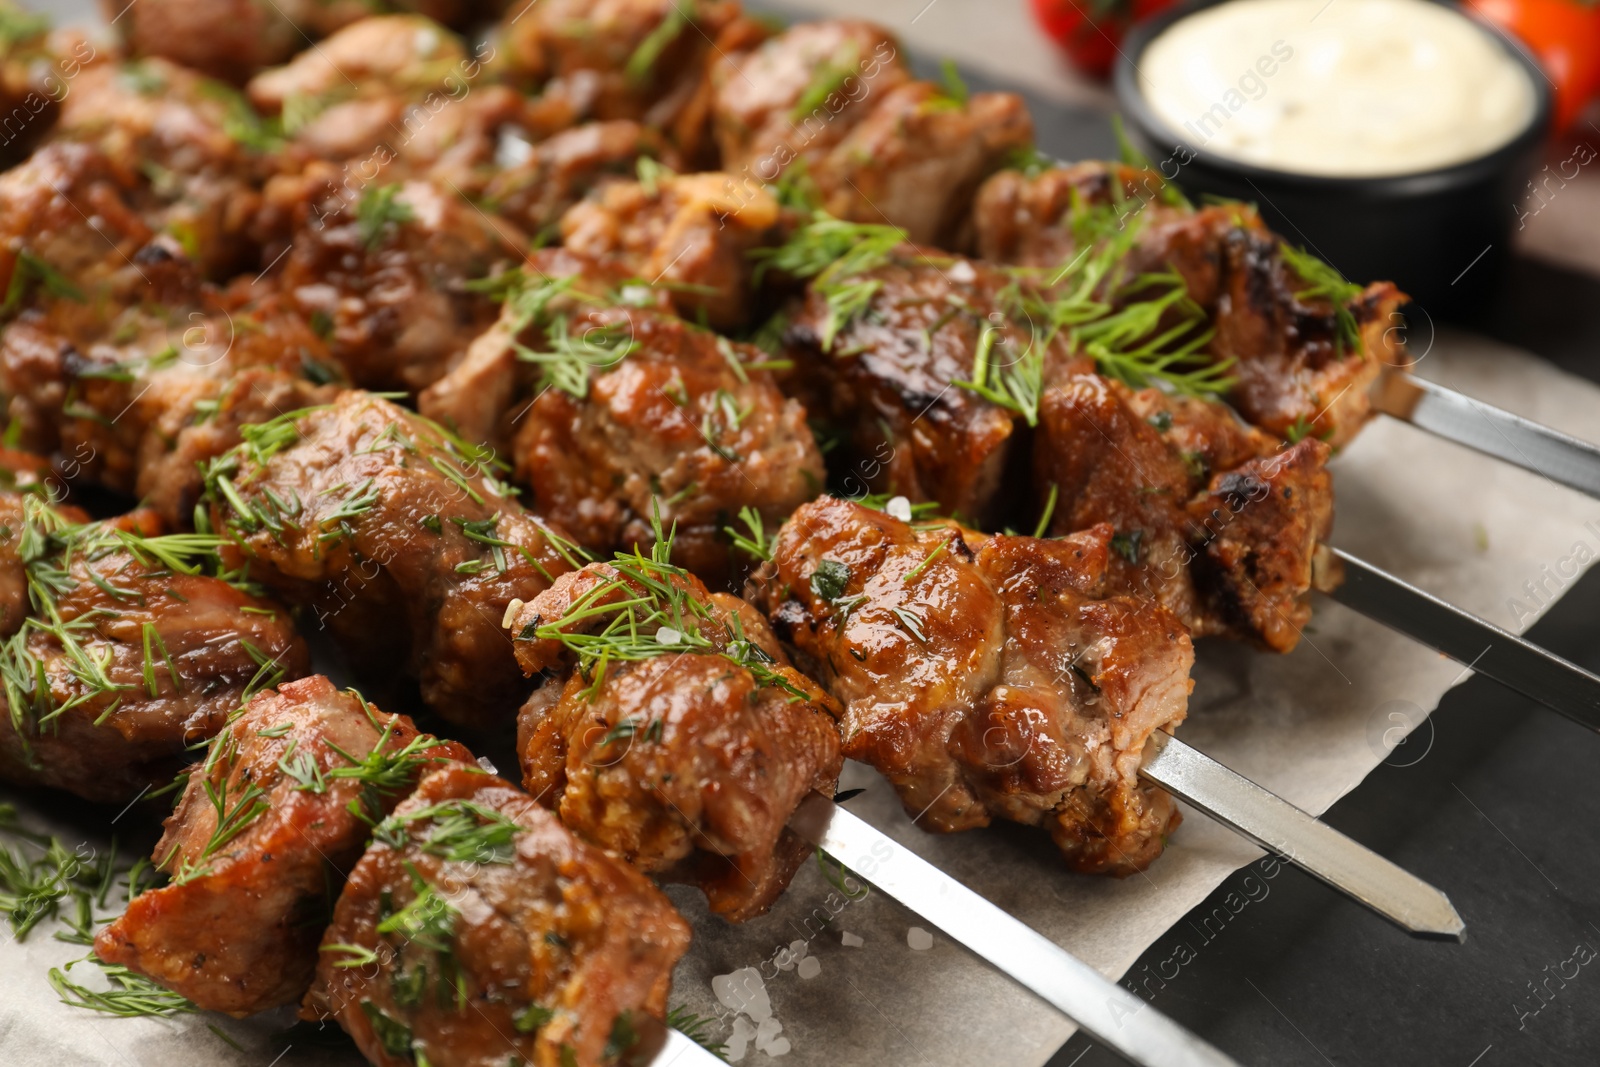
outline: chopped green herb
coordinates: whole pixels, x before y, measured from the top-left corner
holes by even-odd
[[[397,184],[370,187],[364,192],[357,209],[357,224],[359,233],[367,249],[374,249],[382,240],[389,225],[399,226],[416,220],[416,214],[410,206],[397,198],[402,188]]]

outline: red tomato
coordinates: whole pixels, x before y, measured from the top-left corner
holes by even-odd
[[[1062,47],[1075,65],[1084,72],[1098,78],[1106,77],[1118,55],[1118,49],[1128,29],[1136,22],[1172,5],[1178,0],[1030,0],[1036,19],[1046,33]]]
[[[1569,128],[1600,88],[1600,9],[1582,0],[1465,0],[1465,7],[1486,22],[1521,39],[1534,54],[1554,86],[1554,123],[1557,133]]]

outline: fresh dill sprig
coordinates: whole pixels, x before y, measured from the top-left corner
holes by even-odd
[[[214,869],[209,861],[247,829],[258,818],[267,812],[270,806],[264,798],[265,792],[255,781],[245,783],[242,791],[230,799],[227,776],[218,785],[207,778],[202,786],[213,808],[216,822],[212,832],[198,856],[184,859],[172,879],[173,885],[181,885],[200,877],[209,875]]]
[[[623,70],[629,83],[636,87],[647,85],[651,80],[657,62],[665,51],[691,23],[693,17],[678,3],[670,3],[660,23],[640,42],[629,57]]]
[[[198,1008],[183,996],[129,970],[125,966],[105,963],[92,955],[67,964],[65,968],[51,968],[48,974],[49,981],[62,1003],[119,1017],[168,1017],[196,1012]],[[66,975],[74,965],[91,961],[110,982],[110,989],[95,990],[74,981]]]
[[[817,279],[824,284],[853,278],[887,264],[898,247],[908,241],[906,231],[893,226],[857,223],[838,219],[819,210],[780,247],[754,249],[749,254],[757,263],[757,279],[771,268],[801,279]]]
[[[1363,295],[1364,287],[1349,281],[1332,265],[1305,251],[1294,247],[1286,242],[1281,242],[1279,246],[1284,260],[1295,273],[1308,284],[1308,288],[1296,291],[1294,295],[1298,300],[1321,299],[1330,303],[1335,320],[1335,346],[1340,355],[1349,352],[1360,353],[1361,345],[1359,326],[1349,305]]]
[[[688,1038],[718,1057],[725,1060],[726,1042],[715,1041],[710,1032],[714,1020],[697,1015],[682,1005],[669,1010],[665,1018],[665,1024],[682,1033]]]
[[[416,217],[415,211],[406,203],[397,199],[402,188],[396,183],[368,188],[357,205],[357,227],[364,245],[369,251],[378,247],[391,223],[397,228],[404,223],[415,221]]]
[[[738,516],[748,529],[748,536],[740,533],[732,527],[724,527],[724,531],[729,537],[735,547],[760,560],[771,561],[773,543],[766,533],[761,515],[755,508],[747,505],[740,509]]]
[[[3,302],[0,306],[0,318],[7,318],[20,311],[32,292],[38,289],[51,296],[82,302],[86,299],[83,291],[45,260],[31,251],[24,249],[17,252]]]
[[[591,326],[575,337],[572,333],[569,318],[558,315],[547,329],[544,350],[537,351],[515,340],[513,344],[518,360],[540,367],[540,388],[555,387],[579,400],[587,398],[591,374],[611,370],[639,348],[639,343],[631,336],[629,325],[626,321]]]
[[[454,799],[409,812],[392,814],[379,825],[374,834],[376,840],[398,850],[414,840],[422,851],[452,862],[490,864],[509,864],[515,856],[514,838],[524,827],[502,814],[475,801]],[[424,836],[418,837],[413,828],[414,824],[425,821],[432,824]]]
[[[591,684],[586,694],[591,700],[603,686],[610,664],[685,653],[722,656],[748,671],[759,685],[782,689],[795,701],[808,697],[777,668],[774,658],[748,637],[737,614],[720,620],[709,603],[690,592],[690,572],[669,562],[676,531],[664,532],[658,503],[651,518],[656,539],[648,558],[635,546],[633,553],[620,552],[606,565],[613,573],[575,599],[557,619],[528,626],[515,636],[520,640],[550,640],[560,643],[574,658],[580,675]]]
[[[858,50],[854,42],[847,42],[829,59],[822,62],[815,69],[811,79],[799,96],[789,115],[791,123],[801,123],[826,104],[828,98],[838,92],[858,67]]]

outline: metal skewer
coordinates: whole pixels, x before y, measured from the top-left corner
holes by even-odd
[[[1402,372],[1391,372],[1379,380],[1372,393],[1375,409],[1452,441],[1523,468],[1591,496],[1600,499],[1600,447],[1437,384]]]
[[[1523,639],[1454,606],[1344,551],[1333,549],[1345,568],[1345,581],[1329,594],[1333,599],[1452,658],[1588,728],[1600,733],[1600,677]]]
[[[1461,941],[1464,937],[1464,923],[1444,893],[1270,792],[1172,736],[1158,731],[1147,742],[1140,774],[1248,838],[1279,855],[1419,937]]]
[[[1100,1042],[1142,1067],[1223,1067],[1236,1062],[1163,1015],[1132,992],[1111,981],[1029,927],[823,795],[813,794],[800,804],[788,825],[804,838],[1062,1012]]]

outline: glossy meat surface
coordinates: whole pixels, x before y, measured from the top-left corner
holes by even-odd
[[[264,68],[283,63],[319,40],[392,5],[377,7],[362,0],[273,0],[269,3],[246,0],[145,0],[129,8],[112,0],[102,0],[106,18],[117,27],[128,53],[134,56],[161,57],[229,82],[242,83]],[[445,24],[462,25],[468,20],[494,17],[502,5],[471,0],[396,0],[392,7],[416,13]]]
[[[376,687],[401,675],[420,679],[423,700],[454,724],[487,726],[508,720],[527,692],[500,624],[510,601],[541,593],[573,557],[560,538],[516,504],[488,455],[456,443],[436,425],[373,395],[351,390],[327,406],[288,414],[247,432],[247,443],[211,466],[206,483],[212,523],[236,544],[254,577],[328,628],[363,677]]]
[[[1169,796],[1136,777],[1145,741],[1154,729],[1172,730],[1185,716],[1193,654],[1189,634],[1170,611],[1130,597],[1103,595],[1112,530],[1104,525],[1064,538],[988,537],[946,522],[917,527],[859,505],[826,497],[801,508],[777,536],[771,569],[751,585],[780,637],[797,649],[799,660],[843,705],[844,754],[872,764],[894,784],[908,813],[927,829],[945,833],[988,824],[995,816],[1046,828],[1074,870],[1127,874],[1141,869],[1157,856],[1179,815]]]
[[[650,310],[614,306],[591,311],[567,327],[568,333],[609,334],[612,356],[633,344],[624,358],[589,378],[582,399],[560,387],[545,388],[522,416],[513,445],[517,481],[530,489],[533,505],[586,546],[597,552],[654,544],[651,516],[658,500],[664,527],[678,525],[674,560],[714,583],[725,582],[736,567],[724,529],[747,507],[772,524],[819,491],[824,468],[801,404],[780,394],[768,371],[743,368],[765,359],[758,350],[726,341],[674,317]]]
[[[168,782],[184,760],[186,747],[216,734],[250,688],[276,676],[297,677],[307,671],[308,652],[283,609],[198,570],[215,549],[214,539],[160,535],[158,521],[146,511],[106,523],[83,523],[34,499],[24,500],[24,522],[3,529],[15,559],[6,559],[9,589],[15,590],[19,569],[31,587],[30,616],[0,652],[8,715],[0,718],[0,777],[13,783],[61,788],[96,802],[126,804],[150,787]]]
[[[1061,377],[1043,396],[1033,458],[1036,499],[1057,495],[1049,530],[1058,535],[1106,522],[1117,532],[1107,577],[1113,590],[1153,600],[1176,614],[1195,636],[1226,634],[1277,652],[1292,650],[1310,617],[1309,595],[1321,546],[1330,533],[1333,514],[1332,480],[1325,468],[1330,449],[1311,438],[1291,445],[1244,426],[1227,407],[1195,398],[1170,397],[1153,388],[1137,392],[1085,369]]]
[[[468,285],[519,259],[514,228],[494,221],[446,189],[422,181],[367,187],[356,194],[339,183],[337,169],[318,163],[296,178],[273,181],[266,190],[270,208],[292,221],[287,250],[273,276],[291,308],[308,320],[325,324],[329,353],[353,384],[364,388],[416,392],[446,374],[463,356],[470,342],[495,320],[495,304]]]
[[[735,922],[760,915],[782,891],[812,849],[785,826],[796,805],[813,790],[831,795],[842,764],[833,699],[792,669],[763,617],[738,598],[709,592],[693,575],[620,558],[615,564],[596,563],[567,575],[509,619],[523,670],[554,672],[520,713],[519,743],[526,789],[559,813],[568,829],[662,879],[691,883],[706,891],[712,910]],[[583,641],[613,631],[626,618],[648,637],[619,655],[634,657],[599,668]],[[649,608],[621,603],[643,597],[656,600]]]
[[[762,188],[740,192],[730,175],[716,172],[682,175],[646,173],[649,180],[608,183],[568,211],[560,223],[564,247],[577,254],[598,258],[615,257],[637,277],[667,290],[679,315],[725,333],[746,324],[751,314],[753,262],[749,253],[774,241],[779,220],[779,203]]]
[[[764,32],[742,16],[736,0],[543,0],[525,9],[513,8],[496,33],[497,69],[514,83],[539,91],[542,107],[560,116],[568,126],[591,120],[632,119],[660,130],[691,160],[707,155],[710,92],[705,70],[711,61],[745,39]]]
[[[1009,156],[1032,145],[1032,123],[1022,99],[1010,93],[984,93],[969,98],[929,82],[911,81],[894,38],[873,23],[842,19],[800,23],[744,54],[725,54],[711,72],[716,91],[713,114],[724,170],[737,175],[742,184],[802,176],[824,210],[841,219],[901,226],[914,241],[953,249],[965,231],[974,192]]]
[[[378,830],[377,839],[351,874],[324,939],[317,977],[303,1009],[304,1017],[339,1021],[369,1060],[380,1067],[406,1067],[423,1058],[436,1067],[503,1067],[514,1060],[540,1067],[597,1067],[614,1032],[625,1033],[628,1013],[664,1014],[672,967],[688,947],[690,927],[645,877],[568,832],[555,817],[506,782],[473,768],[455,766],[433,772]]]
[[[106,487],[141,497],[172,525],[188,525],[201,488],[200,466],[238,443],[240,426],[329,398],[339,374],[322,342],[306,322],[271,299],[243,307],[222,298],[200,296],[197,304],[183,302],[157,310],[135,304],[107,317],[104,308],[67,300],[27,311],[0,330],[0,388],[23,447],[57,458],[70,478],[84,477]]]
[[[509,448],[530,506],[597,554],[656,542],[650,518],[659,504],[664,527],[678,526],[674,560],[714,585],[726,583],[743,559],[731,558],[727,528],[748,507],[771,526],[820,489],[824,467],[802,404],[781,394],[760,350],[719,337],[662,310],[669,291],[640,283],[624,263],[547,249],[530,259],[522,285],[509,294],[498,324],[476,340],[459,368],[422,395],[421,409],[474,439]]]
[[[236,89],[170,62],[154,58],[129,62],[104,62],[87,67],[73,80],[52,139],[93,145],[121,168],[141,176],[142,196],[152,202],[144,216],[208,277],[218,281],[251,267],[255,252],[248,232],[260,204],[259,183],[272,166],[273,135]]]
[[[105,961],[124,965],[185,996],[201,1008],[241,1016],[300,1001],[314,977],[322,928],[331,916],[335,894],[365,848],[373,827],[405,797],[421,776],[447,761],[473,761],[464,747],[419,733],[407,717],[386,715],[318,675],[257,695],[211,744],[206,761],[192,771],[152,858],[173,880],[133,899],[124,915],[97,934],[96,953]]]
[[[981,526],[997,525],[1005,503],[1001,495],[1004,475],[1027,422],[1021,409],[999,403],[960,383],[973,383],[977,352],[987,350],[992,367],[1008,372],[1035,358],[1047,366],[1069,358],[1064,335],[1049,335],[1017,310],[1017,280],[982,263],[901,246],[872,269],[832,280],[826,274],[811,283],[802,301],[791,309],[783,336],[783,354],[793,361],[799,388],[813,414],[834,421],[849,443],[842,489],[854,496],[870,491],[903,494],[913,501],[936,501],[942,510]]]
[[[1391,282],[1354,285],[1268,231],[1253,208],[1243,204],[1217,204],[1195,209],[1173,198],[1158,174],[1103,163],[1083,163],[1027,177],[1015,170],[998,173],[980,189],[975,209],[978,254],[996,262],[1051,269],[1069,261],[1080,249],[1081,230],[1095,214],[1111,210],[1137,231],[1129,257],[1129,272],[1176,271],[1216,332],[1206,349],[1219,359],[1234,358],[1235,383],[1227,397],[1251,423],[1279,436],[1313,435],[1338,448],[1353,438],[1370,411],[1369,388],[1384,368],[1405,366],[1403,320],[1397,311],[1406,298]]]

